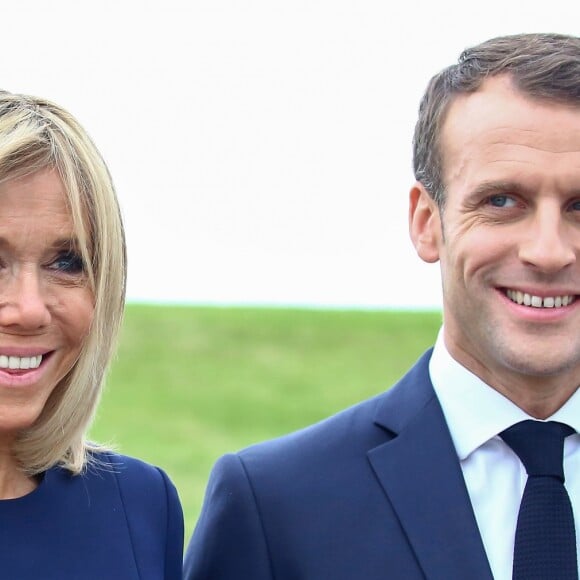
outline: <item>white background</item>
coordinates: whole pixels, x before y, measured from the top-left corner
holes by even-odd
[[[577,1],[528,2],[484,1],[394,2],[374,0],[293,0],[121,1],[40,0],[2,4],[0,43],[0,87],[54,99],[76,115],[96,141],[114,176],[125,219],[129,246],[129,298],[133,300],[205,303],[244,303],[376,307],[436,307],[440,305],[438,266],[422,264],[413,251],[407,235],[407,193],[412,182],[411,139],[419,99],[430,76],[454,61],[463,48],[500,34],[540,31],[579,33],[580,5]]]

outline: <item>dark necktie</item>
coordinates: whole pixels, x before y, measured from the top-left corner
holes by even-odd
[[[514,425],[500,434],[502,438],[519,457],[526,469],[528,477],[524,490],[518,517],[514,549],[513,580],[578,580],[578,573],[574,519],[569,496],[564,486],[563,459],[564,438],[576,431],[563,423],[526,420]]]

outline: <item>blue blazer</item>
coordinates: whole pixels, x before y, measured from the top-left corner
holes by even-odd
[[[189,580],[380,580],[493,580],[455,450],[428,373],[429,351],[396,386],[387,392],[302,431],[220,458],[212,472],[203,509],[185,558],[185,578]]]
[[[67,471],[57,467],[46,472],[40,484],[32,493],[17,499],[0,501],[0,577],[12,580],[177,580],[182,578],[183,516],[175,488],[163,471],[135,459],[114,454],[99,454],[95,457],[103,464],[90,466],[84,474],[73,476]]]

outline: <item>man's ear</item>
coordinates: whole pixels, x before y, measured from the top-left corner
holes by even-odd
[[[442,240],[441,218],[439,208],[437,204],[432,198],[425,188],[420,182],[416,182],[410,191],[409,198],[409,226],[410,236],[417,252],[420,258],[426,262],[431,263],[438,261],[440,257],[439,251]]]

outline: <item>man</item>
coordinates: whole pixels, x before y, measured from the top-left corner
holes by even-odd
[[[444,301],[444,323],[433,352],[426,353],[400,382],[387,392],[300,432],[226,456],[217,463],[209,484],[205,504],[186,557],[186,577],[190,580],[392,579],[491,580],[514,578],[577,578],[576,542],[571,504],[580,522],[580,435],[571,433],[580,430],[580,152],[580,38],[535,34],[493,39],[462,53],[459,62],[433,77],[422,100],[414,141],[415,183],[410,192],[410,234],[419,256],[427,262],[440,261]],[[558,465],[567,478],[527,472],[510,435],[512,425],[537,425],[546,418],[561,431]],[[526,516],[518,515],[528,481],[557,485],[572,525],[566,534],[528,539],[549,524],[520,532]],[[535,563],[536,552],[548,544],[547,559],[563,545],[573,546],[564,557],[573,575],[563,576],[564,563]]]

